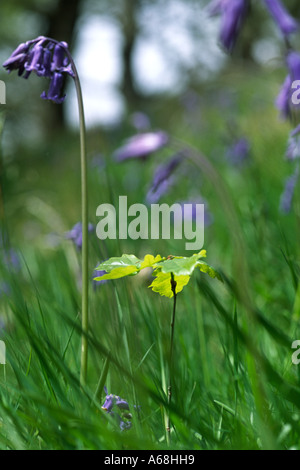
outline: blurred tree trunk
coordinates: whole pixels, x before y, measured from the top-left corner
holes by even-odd
[[[122,58],[123,66],[123,74],[121,86],[121,90],[126,101],[126,104],[129,109],[133,109],[137,108],[142,98],[135,85],[133,66],[133,58],[136,41],[139,32],[139,28],[137,19],[138,11],[141,5],[141,0],[124,0],[124,5],[121,19],[120,20],[123,36]]]
[[[49,14],[47,18],[48,24],[48,28],[45,35],[54,39],[67,42],[71,52],[74,45],[74,36],[75,26],[80,13],[80,8],[83,0],[59,0],[56,5],[56,6]],[[64,107],[61,105],[55,105],[51,107],[52,109],[51,116],[49,116],[49,122],[47,124],[51,126],[54,130],[63,128],[65,124],[64,111]]]

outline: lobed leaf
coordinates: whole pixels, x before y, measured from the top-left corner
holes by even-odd
[[[105,271],[105,275],[93,279],[97,281],[122,278],[123,277],[136,275],[144,268],[150,267],[154,270],[153,275],[155,278],[150,286],[153,291],[170,298],[174,295],[171,286],[171,276],[173,275],[176,285],[176,293],[181,292],[184,286],[187,285],[196,267],[213,278],[217,277],[220,280],[222,280],[218,272],[201,259],[206,256],[206,250],[201,251],[189,257],[171,256],[163,259],[159,254],[155,257],[149,254],[145,255],[144,259],[142,260],[133,255],[124,254],[120,257],[114,257],[100,264],[96,269],[101,271]]]

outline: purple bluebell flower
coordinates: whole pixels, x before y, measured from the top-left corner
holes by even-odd
[[[6,61],[4,62],[3,67],[5,67],[8,72],[9,73],[14,70],[18,70],[18,75],[22,75],[25,69],[25,63],[28,59],[28,54],[32,41],[29,41],[25,43],[21,43]]]
[[[249,4],[249,0],[215,0],[210,4],[209,9],[209,14],[214,15],[221,14],[221,19],[220,42],[224,48],[227,52],[232,52],[239,34],[248,10]]]
[[[129,408],[128,402],[116,395],[108,394],[107,387],[103,387],[106,394],[105,400],[102,406],[103,411],[104,410],[117,420],[119,426],[122,431],[130,429],[132,425],[131,421],[128,420],[132,418],[132,416],[129,412],[128,414]]]
[[[175,171],[182,161],[183,159],[183,155],[179,153],[174,156],[166,163],[159,165],[156,170],[154,174],[153,180],[150,188],[147,194],[146,199],[149,204],[155,203],[159,200],[162,195],[166,194],[173,181],[172,178]]]
[[[280,201],[280,211],[285,214],[288,214],[291,210],[293,198],[294,196],[295,188],[299,178],[299,171],[298,166],[295,171],[291,176],[286,179],[284,190],[281,196]]]
[[[54,101],[55,103],[60,104],[65,100],[66,95],[62,95],[62,90],[64,82],[64,78],[63,74],[55,71],[51,79],[49,89],[47,93],[45,91],[41,94],[41,98],[48,100]]]
[[[233,164],[234,165],[240,165],[244,163],[249,157],[251,148],[250,143],[247,138],[243,137],[237,140],[227,149],[226,156],[229,162]]]
[[[289,70],[290,76],[292,81],[300,80],[300,54],[297,52],[293,50],[289,50],[286,57],[287,66]]]
[[[18,74],[26,79],[34,72],[41,77],[50,78],[50,87],[48,93],[43,92],[41,96],[43,99],[47,99],[61,105],[65,98],[62,94],[62,90],[64,74],[67,74],[74,78],[74,74],[68,50],[68,45],[64,42],[60,42],[41,36],[35,39],[19,45],[18,47],[4,63],[3,66],[9,73],[13,70],[18,70]]]
[[[100,285],[105,283],[108,282],[106,279],[99,281],[95,280],[96,277],[100,277],[106,274],[107,274],[107,272],[103,270],[98,270],[97,267],[94,271],[93,278],[93,287],[95,288]],[[96,266],[99,266],[100,262],[99,264]]]
[[[24,65],[26,72],[24,75],[24,78],[28,78],[30,76],[31,72],[35,72],[38,76],[44,76],[45,72],[44,62],[44,46],[43,48],[42,43],[41,41],[34,45],[34,46],[30,51],[28,55],[28,57]],[[51,75],[47,75],[48,77]]]
[[[288,73],[278,95],[276,99],[276,106],[280,112],[281,117],[285,119],[291,118],[292,111],[299,108],[299,104],[296,103],[294,99],[294,94],[297,94],[297,100],[299,96],[299,88],[295,87],[300,80],[300,54],[293,50],[289,50],[286,56],[286,62],[288,69]]]
[[[114,158],[118,161],[122,161],[133,158],[145,158],[164,147],[168,143],[169,139],[168,134],[162,131],[152,132],[142,133],[134,136],[127,140],[124,145],[120,148],[116,150],[114,154]]]
[[[299,125],[292,131],[291,132],[288,141],[287,149],[286,152],[286,156],[287,160],[294,160],[299,158],[300,156],[300,125]]]
[[[283,84],[276,99],[275,104],[280,113],[280,116],[284,119],[288,119],[291,115],[291,94],[292,80],[290,75],[287,75]]]
[[[264,0],[265,4],[277,25],[281,31],[284,36],[288,36],[295,32],[299,29],[299,25],[295,19],[291,16],[284,6],[280,0]]]
[[[78,250],[81,250],[82,246],[82,224],[83,223],[79,222],[78,223],[74,225],[72,229],[65,234],[65,237],[73,241]],[[88,232],[91,233],[94,231],[94,225],[90,223],[88,225]]]

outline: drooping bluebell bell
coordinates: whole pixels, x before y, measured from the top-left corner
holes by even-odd
[[[221,44],[227,52],[232,52],[240,32],[241,28],[246,16],[248,10],[249,4],[249,0],[215,0],[210,4],[209,8],[209,12],[211,16],[216,15],[221,15],[221,23],[219,39]]]
[[[151,154],[159,150],[165,146],[169,141],[169,137],[167,133],[163,131],[157,131],[151,132],[143,133],[136,135],[127,140],[122,147],[121,147],[114,152],[114,157],[118,162],[134,158],[147,158]]]
[[[54,72],[50,82],[48,93],[44,92],[42,92],[41,97],[42,98],[46,100],[50,100],[56,102],[54,103],[61,104],[65,99],[66,95],[62,95],[62,90],[64,82],[64,78],[63,74],[58,72]]]
[[[82,224],[83,223],[79,222],[74,225],[72,229],[65,234],[65,237],[73,241],[78,250],[81,250],[82,246]],[[88,232],[91,233],[94,231],[94,225],[90,223],[88,225]]]
[[[72,69],[72,65],[70,61],[67,42],[58,42],[40,35],[38,38],[26,42],[19,45],[15,51],[11,55],[2,65],[9,73],[14,70],[18,70],[18,74],[27,80],[30,75],[33,72],[40,77],[50,78],[50,87],[48,93],[44,92],[40,95],[44,99],[50,100],[60,105],[65,100],[65,95],[62,95],[62,90],[65,73],[74,78],[74,73]]]
[[[285,214],[287,214],[291,211],[292,203],[296,186],[299,179],[299,168],[297,167],[294,173],[289,177],[286,180],[283,192],[280,198],[280,211]]]
[[[146,196],[146,199],[149,204],[153,204],[157,202],[160,198],[163,195],[167,192],[172,183],[172,177],[175,171],[182,161],[183,159],[183,154],[179,153],[172,157],[169,161],[158,166],[154,174],[151,186]]]
[[[280,0],[264,0],[266,6],[277,25],[284,36],[288,36],[295,32],[299,29],[299,25],[297,21],[291,16],[284,6]]]

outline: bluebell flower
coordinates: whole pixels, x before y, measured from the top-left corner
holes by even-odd
[[[98,270],[97,267],[94,271],[93,278],[93,287],[96,288],[97,286],[105,283],[108,282],[106,279],[99,281],[95,280],[96,277],[100,277],[106,274],[107,274],[107,272],[103,270]],[[100,263],[97,265],[98,266]]]
[[[291,131],[288,141],[287,149],[286,152],[286,156],[287,160],[294,160],[299,158],[300,156],[300,126],[299,124],[296,128]]]
[[[66,95],[62,95],[62,90],[64,82],[64,78],[63,74],[55,71],[51,79],[49,89],[47,94],[45,91],[41,94],[41,98],[42,98],[46,100],[51,100],[58,104],[61,104],[65,99]]]
[[[145,158],[164,147],[169,142],[169,138],[168,134],[162,131],[152,132],[142,133],[134,136],[127,140],[122,147],[116,150],[114,154],[114,158],[118,161],[122,161],[133,158]]]
[[[108,394],[107,387],[103,387],[106,394],[105,400],[103,406],[102,404],[102,409],[108,413],[117,420],[119,426],[122,431],[130,429],[132,425],[131,421],[128,420],[132,418],[132,416],[129,412],[129,405],[127,401],[123,399],[116,395]]]
[[[296,185],[298,181],[299,177],[299,170],[297,167],[295,171],[290,177],[289,176],[286,180],[284,190],[281,196],[280,201],[280,211],[285,214],[289,213],[291,209]]]
[[[299,29],[299,25],[295,19],[291,16],[284,6],[280,0],[264,0],[265,4],[276,23],[279,28],[284,36],[288,36],[295,32]]]
[[[249,157],[251,148],[250,143],[247,138],[243,137],[237,140],[227,149],[226,156],[229,162],[233,164],[234,165],[240,165],[244,163]]]
[[[62,92],[64,73],[74,78],[74,73],[72,69],[67,43],[63,42],[58,42],[40,35],[38,38],[20,44],[7,60],[3,63],[3,67],[9,72],[13,70],[18,70],[18,75],[27,79],[33,71],[37,76],[42,77],[50,78],[50,87],[48,93],[43,92],[41,96],[43,99],[47,99],[61,105],[65,98]]]
[[[287,67],[288,67],[290,76],[292,81],[300,80],[300,54],[297,52],[291,49],[292,50],[289,50],[286,57]]]
[[[281,117],[284,119],[288,119],[291,115],[291,94],[292,80],[290,75],[287,75],[276,99],[275,104],[280,113]]]
[[[155,171],[151,186],[147,194],[146,199],[149,204],[156,203],[168,190],[172,183],[172,178],[175,171],[182,161],[183,159],[183,155],[179,153],[174,156],[166,163],[159,165]]]
[[[65,234],[65,237],[73,241],[78,250],[81,250],[82,246],[82,224],[83,223],[79,222],[78,223],[74,225],[72,229]],[[88,232],[91,233],[94,231],[94,225],[90,223],[88,225]]]
[[[294,103],[292,98],[294,93],[298,93],[297,89],[293,88],[293,83],[300,80],[300,54],[294,50],[290,49],[286,56],[286,62],[288,70],[288,75],[287,75],[278,95],[276,99],[276,105],[279,111],[282,118],[286,119],[291,118],[293,109],[294,110],[300,107],[298,104]]]
[[[220,42],[226,51],[230,52],[233,50],[248,10],[249,4],[249,0],[216,0],[211,3],[209,7],[209,11],[211,15],[216,15],[220,13],[221,17]]]

